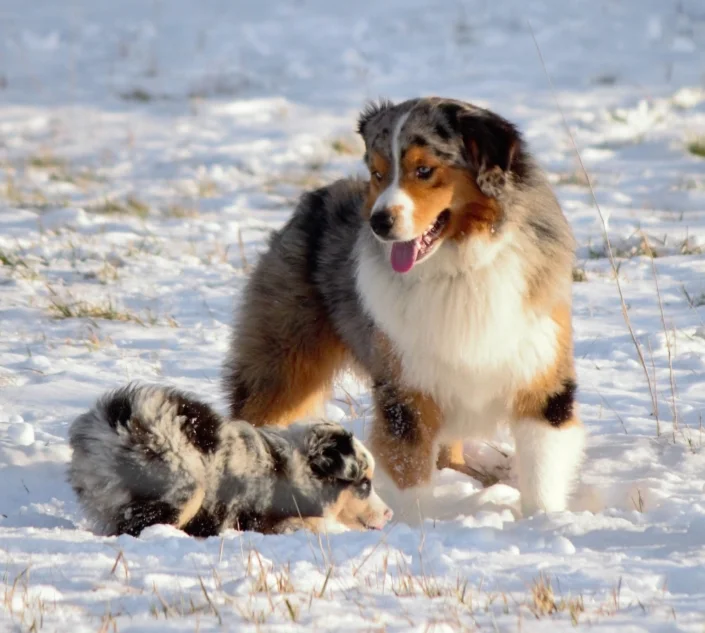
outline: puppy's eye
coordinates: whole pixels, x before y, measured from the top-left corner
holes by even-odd
[[[370,479],[366,478],[364,478],[360,483],[357,488],[362,492],[366,494],[370,492],[371,488],[371,483]]]
[[[375,170],[373,171],[372,172],[372,177],[378,181],[381,181],[383,178],[383,174],[380,172]]]
[[[428,180],[432,176],[434,172],[434,168],[426,166],[420,166],[416,168],[416,177],[421,180]]]

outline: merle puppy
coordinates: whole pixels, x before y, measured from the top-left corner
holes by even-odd
[[[213,536],[228,528],[277,534],[303,528],[317,532],[382,528],[393,515],[373,489],[374,460],[364,446],[340,425],[331,423],[297,424],[286,429],[269,427],[257,428],[243,421],[224,421],[211,407],[191,395],[172,388],[132,384],[102,396],[92,410],[75,419],[70,429],[70,443],[74,451],[68,477],[87,515],[101,533],[138,535],[144,528],[156,524],[170,524],[196,537]]]

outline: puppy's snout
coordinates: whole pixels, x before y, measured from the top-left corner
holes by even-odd
[[[393,512],[390,508],[387,507],[381,512],[376,513],[375,520],[370,522],[370,527],[379,530],[383,528],[393,517]]]
[[[375,491],[371,496],[370,501],[370,508],[372,511],[372,519],[370,522],[370,527],[377,529],[381,529],[393,518],[393,510],[387,506],[378,495]]]
[[[382,211],[377,211],[372,214],[369,221],[372,229],[375,234],[382,238],[388,237],[395,222],[395,216],[387,210],[380,210]]]

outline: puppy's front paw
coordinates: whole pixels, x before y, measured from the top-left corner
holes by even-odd
[[[326,518],[323,523],[323,531],[330,534],[345,533],[343,532],[351,531],[349,527],[346,526],[337,520],[332,518]]]

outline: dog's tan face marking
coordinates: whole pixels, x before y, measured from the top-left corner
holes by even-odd
[[[446,164],[427,148],[419,145],[412,145],[404,151],[399,168],[399,187],[414,205],[411,220],[413,237],[418,237],[430,228],[444,211],[450,212],[434,242],[439,244],[444,239],[461,240],[471,235],[493,233],[493,226],[502,218],[498,203],[481,192],[471,173],[464,169]],[[370,157],[370,186],[365,210],[368,218],[378,198],[390,183],[390,164],[379,152],[371,152]],[[406,210],[398,206],[391,206],[386,209],[395,219]]]
[[[454,194],[455,182],[453,170],[448,168],[431,152],[427,148],[418,146],[411,146],[402,155],[400,169],[401,173],[400,187],[411,200],[413,204],[412,223],[414,236],[420,236],[433,224],[441,213],[450,206]]]
[[[389,161],[377,152],[371,152],[369,159],[370,179],[367,199],[364,208],[364,215],[365,219],[369,219],[373,207],[378,197],[388,184],[390,176],[390,166]]]
[[[391,167],[386,159],[377,152],[372,152],[370,156],[370,186],[366,208],[368,215],[373,208],[382,206],[378,203],[379,197],[384,194],[391,185],[398,187],[410,204],[405,206],[390,204],[383,209],[394,218],[394,227],[389,237],[391,240],[420,236],[436,219],[441,212],[448,207],[453,197],[453,174],[432,152],[421,146],[411,146],[406,150],[401,158],[398,166],[394,166],[397,172],[396,183],[391,183]]]
[[[450,205],[451,217],[444,235],[446,239],[461,241],[471,236],[482,235],[486,237],[494,234],[498,225],[502,219],[502,209],[497,201],[484,195],[480,190],[471,174],[465,170],[453,168],[453,197]]]

